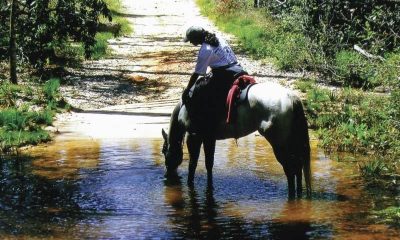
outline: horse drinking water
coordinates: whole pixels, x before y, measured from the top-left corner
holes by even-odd
[[[196,168],[202,143],[204,150],[208,181],[212,183],[212,172],[216,140],[231,138],[241,138],[257,130],[261,135],[265,137],[272,147],[276,158],[282,166],[288,182],[288,193],[290,198],[293,198],[297,192],[298,197],[302,195],[302,177],[304,172],[307,195],[311,194],[310,148],[307,122],[300,98],[292,91],[278,84],[270,82],[256,84],[250,88],[246,100],[237,106],[236,113],[236,122],[228,124],[224,121],[219,122],[214,138],[207,135],[197,134],[188,134],[187,139],[186,138],[189,155],[189,164],[188,183],[193,183]],[[174,109],[171,116],[169,130],[169,134],[165,133],[164,128],[162,132],[164,139],[163,151],[167,170],[166,177],[176,175],[178,166],[182,163],[183,153],[182,148],[185,134],[190,127],[191,124],[186,107],[180,103]],[[296,189],[295,182],[298,184]]]

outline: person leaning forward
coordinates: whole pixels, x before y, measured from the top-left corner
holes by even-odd
[[[208,79],[207,88],[209,99],[213,99],[215,106],[215,112],[222,112],[225,108],[225,100],[229,90],[234,80],[240,75],[246,73],[238,63],[237,58],[232,49],[226,41],[225,39],[210,32],[199,26],[192,26],[187,29],[184,41],[189,42],[195,46],[201,45],[198,54],[195,69],[191,76],[186,88],[185,89],[182,94],[182,103],[185,104],[190,100],[189,92],[200,76],[206,76],[208,67],[211,67],[211,74],[207,75]]]

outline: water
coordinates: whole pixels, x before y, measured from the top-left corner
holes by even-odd
[[[30,151],[30,157],[9,159],[1,158],[0,199],[0,238],[37,239],[210,239],[222,238],[259,239],[399,239],[399,230],[377,222],[372,211],[379,207],[394,203],[395,197],[383,198],[365,190],[357,176],[357,170],[354,163],[341,162],[328,159],[315,147],[316,143],[312,145],[313,195],[312,201],[306,199],[287,201],[286,180],[281,167],[276,161],[268,144],[259,136],[252,135],[237,141],[229,140],[218,142],[215,159],[213,188],[207,186],[203,154],[200,159],[194,186],[190,187],[186,184],[188,156],[186,151],[179,173],[182,178],[176,181],[167,181],[164,177],[164,162],[161,153],[162,142],[161,138],[94,138],[60,139],[49,145],[36,148]]]

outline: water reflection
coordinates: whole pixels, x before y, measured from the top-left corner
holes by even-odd
[[[73,196],[78,189],[76,185],[68,181],[54,182],[42,177],[38,177],[31,173],[31,167],[30,163],[31,159],[18,157],[10,159],[6,158],[0,158],[1,173],[0,196],[0,236],[15,235],[32,235],[41,237],[50,236],[57,236],[57,228],[66,225],[76,223],[81,217],[79,205],[75,200]]]
[[[257,136],[250,136],[237,142],[230,140],[222,141],[217,144],[213,186],[208,186],[203,156],[201,156],[194,185],[189,187],[186,183],[188,162],[185,152],[185,160],[179,170],[180,177],[173,179],[164,179],[164,162],[161,153],[161,139],[133,139],[121,141],[113,139],[62,140],[46,147],[34,148],[29,157],[5,159],[0,157],[0,238],[29,238],[107,239],[111,238],[204,239],[234,238],[245,239],[323,239],[331,238],[396,239],[399,235],[399,231],[374,222],[371,218],[371,212],[377,204],[387,204],[391,199],[383,199],[364,190],[360,181],[354,177],[356,169],[353,165],[328,159],[313,146],[312,151],[312,162],[314,187],[312,200],[302,199],[288,202],[286,181],[282,168],[275,159],[265,139]]]
[[[231,205],[222,198],[218,202],[214,196],[214,189],[206,185],[203,191],[198,191],[196,187],[187,187],[182,186],[181,182],[166,182],[164,193],[166,203],[172,207],[173,211],[169,213],[170,220],[170,224],[175,230],[177,235],[185,239],[210,239],[229,238],[252,239],[256,238],[279,239],[309,239],[312,237],[325,237],[329,238],[333,233],[331,224],[322,224],[315,222],[310,219],[286,219],[282,217],[249,221],[244,213],[232,213],[223,209]],[[290,212],[295,205],[291,203],[283,204],[282,215]],[[256,210],[264,212],[264,208]],[[307,205],[311,205],[310,201]]]
[[[33,163],[34,168],[33,173],[50,179],[56,179],[75,178],[79,176],[79,171],[86,169],[93,169],[98,167],[101,151],[101,146],[99,141],[94,140],[88,141],[78,140],[76,141],[66,141],[61,144],[46,146],[40,146],[33,149],[30,153],[31,157],[38,157]],[[48,153],[43,156],[42,152]]]

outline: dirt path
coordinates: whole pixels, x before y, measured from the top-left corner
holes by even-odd
[[[124,10],[122,14],[130,21],[134,29],[134,33],[130,36],[126,36],[110,41],[110,45],[114,54],[111,58],[95,61],[87,61],[82,68],[75,70],[68,78],[67,84],[61,89],[64,95],[73,106],[84,110],[129,112],[136,111],[141,107],[141,111],[146,111],[145,106],[150,102],[154,105],[164,106],[163,112],[168,112],[170,108],[166,107],[174,105],[178,100],[181,92],[186,85],[194,66],[198,47],[194,47],[187,43],[182,42],[183,35],[187,27],[196,24],[221,34],[205,17],[201,16],[199,10],[193,0],[176,0],[172,1],[154,0],[123,0]],[[239,61],[248,72],[256,76],[259,82],[270,80],[278,81],[285,83],[297,78],[300,74],[284,73],[277,71],[270,65],[264,65],[259,61],[255,61],[242,54],[238,53]],[[234,46],[234,40],[231,36],[224,34]]]

